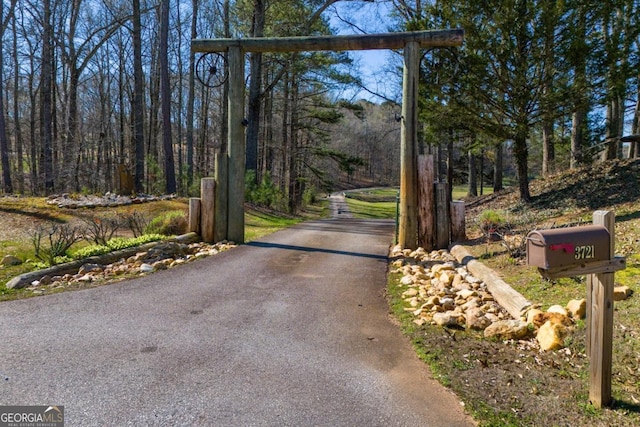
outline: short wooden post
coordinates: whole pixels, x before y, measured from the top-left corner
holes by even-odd
[[[465,211],[465,205],[464,201],[451,201],[451,238],[452,242],[462,242],[466,240],[466,234]]]
[[[614,302],[613,298],[614,278],[614,272],[610,273],[600,273],[592,274],[588,281],[590,285],[588,298],[590,303],[588,307],[589,311],[588,328],[587,332],[588,352],[590,364],[589,401],[597,408],[610,405],[611,401],[612,347],[613,335],[613,324]],[[614,259],[615,239],[615,217],[613,212],[607,211],[595,211],[593,217],[593,225],[603,225],[610,233],[610,258]]]
[[[225,149],[222,153],[217,153],[214,160],[215,164],[215,180],[216,182],[214,224],[214,242],[219,242],[227,240],[228,214],[228,157]]]
[[[436,249],[447,249],[450,243],[450,233],[451,229],[450,222],[448,194],[448,184],[445,182],[439,182],[434,185],[435,189],[436,219]]]
[[[200,227],[202,240],[205,242],[210,243],[214,242],[214,223],[215,201],[215,178],[203,178],[201,181],[201,216]]]
[[[228,166],[229,170],[228,177],[228,216],[227,239],[239,244],[244,243],[244,207],[245,173],[245,156],[246,152],[245,141],[244,112],[244,90],[245,86],[244,53],[240,46],[231,46],[229,50],[229,87],[228,102],[229,110],[228,123],[229,127],[228,142]]]
[[[201,208],[201,200],[198,198],[189,198],[189,207],[188,230],[189,232],[193,232],[200,235]]]
[[[402,111],[401,144],[400,201],[400,217],[398,242],[401,247],[411,249],[417,249],[418,230],[417,221],[417,153],[418,90],[420,51],[418,42],[408,42],[404,48],[403,97]]]
[[[434,185],[435,178],[434,161],[433,155],[420,155],[418,158],[418,245],[428,251],[433,250],[435,237],[435,208]]]

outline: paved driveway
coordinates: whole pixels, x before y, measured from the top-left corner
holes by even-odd
[[[66,426],[190,426],[469,426],[474,424],[463,413],[459,401],[431,379],[427,369],[415,356],[409,344],[389,318],[384,294],[387,249],[392,235],[392,223],[347,219],[306,223],[210,258],[126,282],[97,288],[11,302],[0,303],[0,372],[8,378],[0,382],[0,405],[65,405]]]

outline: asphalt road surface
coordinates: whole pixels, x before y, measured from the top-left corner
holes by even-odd
[[[218,255],[134,280],[96,288],[10,302],[0,303],[0,405],[64,405],[66,426],[411,426],[473,426],[456,397],[435,382],[389,317],[384,297],[386,256],[392,236],[392,223],[346,219],[305,223]]]

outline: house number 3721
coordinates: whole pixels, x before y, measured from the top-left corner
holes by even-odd
[[[583,245],[579,246],[576,246],[574,250],[575,259],[590,259],[595,257],[595,252],[594,245]]]

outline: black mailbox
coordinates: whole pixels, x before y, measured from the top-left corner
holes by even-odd
[[[562,228],[543,230],[536,230],[529,233],[527,237],[527,265],[534,266],[545,270],[570,266],[577,266],[593,262],[611,260],[613,256],[610,249],[610,233],[605,227],[596,225]]]

